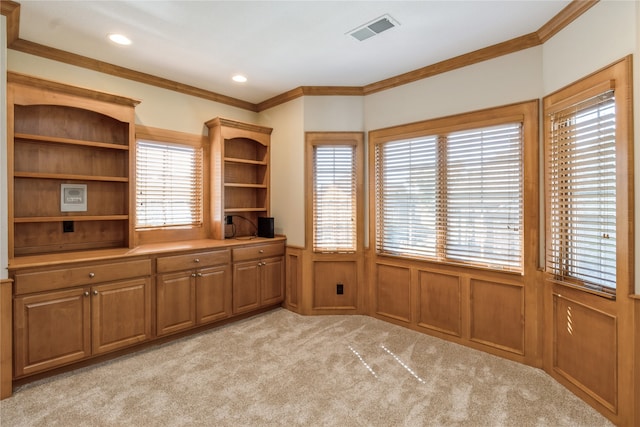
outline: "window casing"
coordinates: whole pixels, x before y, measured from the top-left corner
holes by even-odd
[[[202,148],[179,144],[139,139],[137,143],[136,156],[136,230],[176,227],[201,227],[203,220],[202,205],[203,157]]]

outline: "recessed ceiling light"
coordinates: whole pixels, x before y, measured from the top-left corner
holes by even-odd
[[[111,41],[117,44],[122,45],[130,45],[132,42],[129,38],[121,34],[109,34],[108,37]]]
[[[244,75],[237,74],[239,75],[234,75],[232,78],[233,81],[240,83],[244,83],[248,80],[247,79]]]

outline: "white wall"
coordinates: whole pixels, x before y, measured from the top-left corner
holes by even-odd
[[[355,96],[309,96],[296,99],[283,105],[277,106],[261,113],[260,123],[274,128],[271,141],[271,212],[274,217],[276,232],[287,235],[289,245],[305,247],[305,140],[304,133],[308,131],[363,131],[363,98]]]
[[[633,64],[634,76],[634,129],[635,143],[634,147],[635,183],[635,201],[636,205],[635,212],[635,260],[634,264],[636,267],[635,277],[636,281],[635,293],[640,295],[640,257],[640,4],[636,3],[635,37],[636,45]]]
[[[640,267],[640,87],[640,61],[640,1],[614,1],[606,0],[600,2],[543,45],[543,60],[544,96],[549,94],[602,68],[630,54],[634,54],[634,102],[635,140],[634,144],[635,190],[635,223],[636,227],[635,240],[635,265]],[[636,293],[640,295],[640,270],[636,267],[635,285]]]
[[[272,108],[262,113],[260,117],[260,124],[274,128],[271,143],[271,214],[274,218],[275,233],[287,235],[287,244],[292,246],[305,247],[304,174],[304,98],[298,98],[287,103]]]
[[[257,113],[252,112],[199,98],[109,75],[12,50],[8,50],[8,70],[42,78],[128,97],[142,101],[136,108],[136,124],[196,134],[207,134],[205,122],[217,116],[247,122],[257,122]]]
[[[329,132],[333,131],[350,132],[359,132],[364,131],[364,116],[363,111],[364,105],[364,101],[363,97],[357,96],[308,96],[304,98],[304,129],[308,132]]]
[[[7,159],[7,136],[5,123],[7,123],[6,112],[6,66],[7,62],[6,17],[0,14],[0,124],[0,130],[0,165],[0,266],[0,279],[6,279],[8,276],[7,265],[8,267],[8,226],[7,175],[6,171]]]
[[[365,126],[368,131],[396,125],[404,124],[497,106],[510,104],[538,98],[542,92],[542,47],[535,47],[424,79],[392,89],[365,96]]]

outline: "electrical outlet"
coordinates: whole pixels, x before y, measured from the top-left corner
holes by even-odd
[[[344,294],[344,285],[342,283],[338,283],[337,285],[336,283],[336,293],[337,295],[341,295]]]
[[[63,233],[74,232],[74,222],[72,221],[63,221]]]

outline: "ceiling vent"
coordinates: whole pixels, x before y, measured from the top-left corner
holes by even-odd
[[[390,16],[390,15],[386,14],[347,33],[348,34],[360,41],[363,41],[375,35],[382,33],[382,32],[399,25],[399,23]]]

